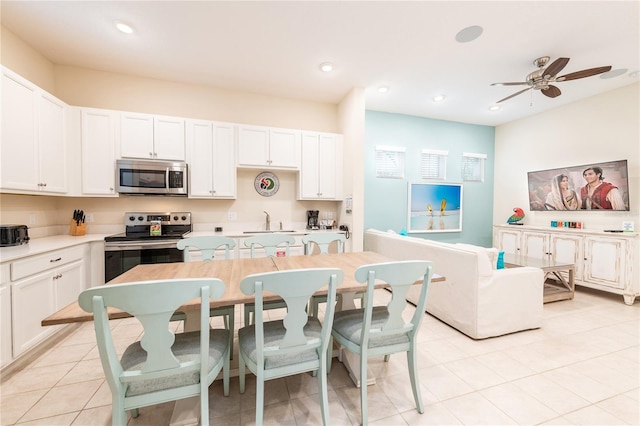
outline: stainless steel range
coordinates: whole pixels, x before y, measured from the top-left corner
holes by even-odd
[[[168,263],[183,261],[183,252],[176,248],[177,240],[183,238],[192,231],[191,212],[127,212],[124,217],[125,229],[124,233],[109,236],[105,238],[105,283],[139,264]]]

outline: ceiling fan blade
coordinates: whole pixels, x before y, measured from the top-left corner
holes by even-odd
[[[554,98],[560,95],[561,93],[560,89],[555,86],[551,85],[549,85],[547,89],[543,89],[541,90],[543,95],[548,96],[546,97]]]
[[[507,86],[526,85],[530,83],[525,82],[501,82],[499,83],[492,83],[491,86]]]
[[[593,68],[579,71],[567,74],[563,76],[556,78],[558,82],[578,79],[592,76],[607,72],[611,70],[612,66],[605,66],[601,67]]]
[[[496,102],[497,103],[499,103],[507,100],[512,98],[529,90],[531,90],[531,88],[526,88],[511,95]]]
[[[558,58],[545,69],[543,76],[548,78],[552,78],[556,76],[567,64],[571,58]]]

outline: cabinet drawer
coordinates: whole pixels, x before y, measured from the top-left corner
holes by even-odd
[[[57,267],[74,261],[83,259],[84,253],[84,246],[77,246],[65,249],[54,251],[39,255],[32,256],[21,260],[16,261],[11,264],[11,280],[15,281],[43,271]]]

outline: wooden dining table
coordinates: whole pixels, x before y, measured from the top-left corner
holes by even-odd
[[[355,270],[365,265],[397,260],[375,252],[351,252],[347,253],[305,256],[270,257],[156,264],[138,265],[105,284],[110,285],[142,281],[191,278],[204,278],[208,277],[221,279],[226,284],[226,291],[221,298],[211,302],[211,308],[255,302],[255,295],[245,295],[240,288],[240,281],[248,275],[273,271],[316,268],[341,268],[344,272],[344,281],[337,289],[337,293],[341,296],[336,310],[353,308],[353,294],[367,289],[367,284],[356,281]],[[84,311],[76,301],[42,320],[41,325],[46,326],[93,321],[93,315]],[[190,424],[194,419],[194,413],[198,413],[197,407],[198,399],[179,400],[170,424]],[[359,367],[359,360],[356,355],[345,350],[340,357],[356,386],[360,386]],[[186,314],[185,330],[190,318],[199,316],[200,303],[199,299],[193,299],[178,309]],[[130,317],[128,313],[112,308],[108,308],[109,319],[116,319]],[[444,281],[444,277],[433,274],[431,282]],[[264,300],[277,300],[278,296],[265,293]],[[375,378],[370,374],[366,385],[375,384]],[[321,288],[315,295],[326,295],[327,288]],[[386,286],[381,282],[380,288]]]

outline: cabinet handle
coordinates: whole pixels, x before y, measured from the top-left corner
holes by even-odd
[[[47,185],[47,183],[43,183],[43,186],[46,187]]]
[[[52,278],[55,280],[62,278],[62,274],[57,274],[59,275],[56,275]]]
[[[151,152],[149,152],[149,155],[152,159],[153,157],[153,153]]]
[[[51,258],[50,263],[54,263],[59,261],[63,258],[60,257],[56,259],[52,259]]]
[[[114,190],[114,188],[109,188],[109,189],[112,193]]]

